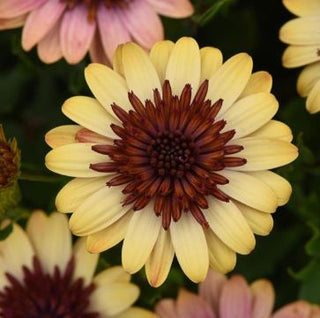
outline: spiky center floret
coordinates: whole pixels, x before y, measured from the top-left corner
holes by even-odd
[[[223,131],[227,121],[215,119],[223,104],[221,99],[213,104],[206,97],[208,89],[208,80],[201,85],[192,101],[192,89],[189,84],[185,85],[180,97],[173,95],[169,81],[164,82],[161,95],[158,89],[154,89],[154,101],[146,100],[144,105],[132,91],[128,94],[130,102],[134,110],[126,112],[116,104],[112,104],[112,109],[121,122],[123,126],[111,125],[112,129],[121,138],[114,141],[114,145],[96,145],[91,148],[99,153],[108,155],[111,161],[89,165],[91,169],[102,172],[108,172],[117,174],[106,185],[111,186],[126,185],[122,191],[127,196],[123,201],[124,206],[132,205],[133,210],[140,210],[152,202],[155,214],[162,217],[162,224],[164,229],[168,229],[172,218],[175,222],[180,219],[182,212],[191,212],[194,217],[202,226],[207,228],[208,224],[202,210],[208,208],[207,196],[213,196],[220,200],[227,202],[229,199],[220,186],[228,183],[228,179],[217,172],[227,167],[234,167],[243,165],[247,162],[244,158],[229,156],[241,151],[244,147],[230,143],[235,134],[235,130]]]
[[[12,150],[8,143],[0,140],[0,187],[3,186],[10,184],[10,181],[14,175],[16,175],[18,168],[16,163],[15,162],[15,155]]]
[[[71,9],[77,5],[78,4],[83,3],[88,6],[88,17],[89,21],[91,21],[95,19],[98,8],[100,3],[104,4],[108,9],[115,7],[125,8],[131,0],[61,0],[62,2],[66,2],[69,9]]]
[[[62,273],[56,266],[52,276],[43,272],[39,260],[35,257],[33,261],[33,268],[23,268],[23,280],[19,280],[9,273],[6,274],[9,284],[0,291],[0,317],[7,318],[96,318],[100,317],[98,312],[87,312],[89,301],[89,297],[94,289],[93,283],[85,287],[83,279],[73,279],[74,267],[74,262],[71,258],[66,268],[65,273]]]

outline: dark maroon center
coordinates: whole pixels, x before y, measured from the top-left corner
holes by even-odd
[[[15,162],[15,156],[12,152],[11,148],[10,147],[6,142],[0,141],[0,186],[4,186],[10,183],[10,181],[11,177],[17,173],[18,168]]]
[[[126,185],[122,191],[126,196],[123,206],[132,205],[133,210],[140,210],[153,201],[155,215],[162,216],[162,226],[167,230],[172,219],[177,222],[181,216],[182,212],[190,212],[201,225],[207,228],[208,224],[202,210],[208,208],[207,196],[213,196],[220,200],[227,202],[229,198],[223,191],[223,185],[229,183],[228,179],[218,173],[225,168],[241,166],[246,163],[245,158],[230,156],[243,150],[242,146],[230,143],[236,130],[223,131],[227,121],[215,119],[223,104],[221,99],[214,103],[206,98],[209,81],[205,80],[192,100],[192,87],[188,83],[184,88],[180,96],[173,95],[169,81],[165,81],[162,90],[162,94],[155,88],[153,101],[147,99],[144,103],[131,91],[128,96],[133,109],[127,113],[116,104],[112,105],[113,111],[123,124],[119,126],[111,124],[112,130],[121,138],[114,140],[114,145],[98,145],[91,147],[94,151],[107,155],[112,161],[89,165],[91,169],[102,172],[108,172],[117,174],[106,185],[111,186]]]
[[[56,266],[52,276],[43,272],[39,260],[35,257],[33,261],[33,268],[23,268],[23,280],[19,281],[14,276],[7,272],[6,275],[10,283],[0,292],[0,317],[7,318],[98,318],[100,313],[94,312],[88,312],[89,298],[94,289],[94,284],[84,286],[84,282],[82,278],[73,279],[74,267],[74,263],[73,259],[70,260],[63,274]]]

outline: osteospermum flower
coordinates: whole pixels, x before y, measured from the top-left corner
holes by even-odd
[[[78,236],[88,236],[87,245],[90,252],[95,253],[108,249],[124,239],[122,250],[122,260],[125,270],[135,274],[145,263],[147,277],[151,285],[158,286],[166,279],[175,253],[183,271],[196,283],[204,279],[210,266],[225,273],[235,267],[236,253],[247,254],[255,247],[254,233],[267,236],[273,225],[271,213],[287,202],[292,189],[285,179],[267,170],[289,163],[297,157],[297,148],[290,143],[292,138],[291,131],[285,124],[271,119],[278,110],[278,102],[270,92],[271,78],[267,72],[252,73],[252,60],[245,52],[234,56],[222,64],[222,53],[217,49],[208,47],[200,50],[195,40],[183,37],[175,44],[169,41],[157,42],[148,56],[143,49],[133,43],[122,45],[115,53],[114,70],[99,64],[90,64],[85,72],[86,81],[96,98],[77,96],[66,101],[62,108],[63,113],[79,124],[55,128],[46,135],[47,142],[54,149],[46,155],[46,165],[52,171],[76,178],[67,184],[57,196],[56,205],[60,212],[74,212],[70,220],[70,228]]]
[[[169,299],[162,299],[156,306],[156,313],[162,318],[192,318],[196,317],[207,318],[303,318],[320,318],[320,306],[312,305],[304,301],[297,301],[289,304],[278,310],[272,314],[275,296],[272,284],[268,280],[262,279],[255,281],[249,286],[244,278],[239,275],[235,275],[228,279],[224,276],[213,271],[209,271],[208,275],[204,282],[199,285],[199,293],[197,295],[181,288],[179,292],[177,300]]]
[[[280,39],[284,42],[290,45],[285,51],[283,55],[283,66],[291,68],[306,66],[301,73],[297,82],[297,89],[299,94],[303,97],[307,97],[306,104],[307,110],[312,114],[320,111],[320,39],[318,30],[320,25],[320,0],[283,0],[283,3],[289,11],[298,16],[298,17],[286,23],[280,30]]]
[[[90,254],[85,250],[85,240],[79,239],[72,248],[71,234],[68,228],[67,218],[63,214],[54,213],[49,217],[40,211],[36,211],[30,217],[25,232],[17,223],[13,227],[13,231],[8,238],[0,242],[0,261],[1,265],[0,278],[0,316],[4,318],[47,317],[94,318],[104,317],[131,318],[137,317],[148,318],[156,317],[153,313],[137,307],[130,307],[139,296],[139,288],[130,282],[130,276],[120,266],[107,269],[93,277],[99,256]]]
[[[193,8],[189,0],[66,0],[0,0],[0,29],[8,29],[23,26],[22,43],[24,50],[28,51],[37,45],[38,53],[41,60],[46,63],[52,63],[64,57],[68,63],[74,64],[82,60],[88,51],[93,61],[105,63],[112,59],[114,51],[119,44],[130,41],[135,41],[148,49],[156,42],[163,38],[163,27],[158,14],[170,17],[181,18],[190,16],[193,12]]]

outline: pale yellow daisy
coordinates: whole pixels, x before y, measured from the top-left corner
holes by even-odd
[[[89,318],[105,318],[109,317],[120,318],[156,318],[154,314],[141,308],[131,306],[139,296],[139,288],[130,282],[130,275],[119,266],[107,269],[94,276],[98,259],[98,254],[89,254],[85,247],[85,241],[82,237],[72,247],[72,239],[66,216],[54,212],[49,218],[41,211],[34,211],[31,216],[24,231],[18,224],[14,224],[12,233],[5,240],[0,242],[0,316],[6,318],[48,317]]]
[[[298,17],[284,24],[280,31],[280,40],[290,45],[283,54],[283,65],[288,68],[293,68],[305,66],[298,79],[297,84],[298,93],[303,97],[307,97],[306,104],[307,110],[312,114],[320,111],[320,0],[282,0],[287,9]]]
[[[145,265],[147,279],[151,285],[158,286],[166,280],[175,254],[186,275],[194,282],[201,282],[206,276],[209,266],[224,273],[233,269],[236,262],[236,253],[249,254],[255,246],[254,234],[267,235],[273,227],[272,212],[287,202],[291,193],[290,184],[280,176],[268,170],[287,164],[297,158],[297,148],[291,144],[292,136],[289,126],[272,119],[278,109],[278,102],[270,92],[272,84],[271,76],[265,72],[252,73],[252,58],[244,53],[237,54],[223,63],[221,51],[208,47],[200,49],[193,38],[182,38],[176,43],[161,41],[154,45],[149,55],[136,44],[129,43],[119,47],[115,55],[113,69],[99,64],[90,64],[85,71],[86,80],[95,98],[80,96],[73,97],[66,101],[62,108],[63,113],[78,124],[54,128],[46,136],[46,141],[53,149],[46,155],[46,165],[52,171],[75,178],[60,191],[56,199],[56,206],[60,212],[73,212],[69,225],[74,234],[87,237],[87,249],[94,254],[108,249],[122,241],[122,264],[128,273],[135,273]]]

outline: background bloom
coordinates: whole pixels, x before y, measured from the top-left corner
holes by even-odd
[[[146,48],[150,48],[155,42],[163,38],[163,27],[158,14],[170,17],[179,18],[190,16],[193,12],[193,8],[189,0],[92,0],[88,1],[84,0],[1,0],[0,5],[0,29],[8,29],[24,25],[22,35],[22,46],[27,52],[37,44],[38,54],[41,60],[46,63],[53,63],[63,57],[71,64],[77,63],[82,60],[89,50],[92,61],[106,62],[112,59],[114,51],[119,44],[134,40]]]
[[[307,97],[306,104],[307,110],[312,114],[320,111],[320,39],[318,30],[320,25],[320,1],[316,0],[309,1],[301,0],[283,0],[283,3],[289,11],[299,17],[286,23],[280,30],[280,39],[284,42],[290,45],[285,51],[283,55],[283,66],[290,68],[308,65],[301,73],[298,79],[297,86],[298,93],[303,97]]]
[[[0,316],[5,317],[13,317],[17,318],[28,317],[84,317],[88,318],[101,317],[142,317],[150,318],[155,317],[152,313],[140,308],[129,308],[139,296],[139,288],[130,282],[130,275],[124,272],[121,267],[112,267],[101,272],[93,277],[97,265],[98,255],[89,254],[85,248],[85,240],[79,239],[72,248],[71,234],[68,228],[67,219],[64,215],[54,213],[49,217],[40,211],[35,211],[31,216],[27,224],[26,233],[19,225],[14,224],[13,231],[9,237],[0,243]]]
[[[272,314],[275,296],[272,284],[267,280],[261,279],[254,282],[249,286],[244,278],[239,275],[235,275],[228,279],[224,276],[213,271],[209,271],[207,278],[199,286],[199,294],[197,295],[182,289],[179,292],[177,300],[169,299],[162,299],[156,306],[156,313],[162,318],[192,318],[196,317],[203,318],[291,318],[316,318],[320,317],[320,307],[315,305],[313,306],[304,301],[297,301],[283,307]]]

